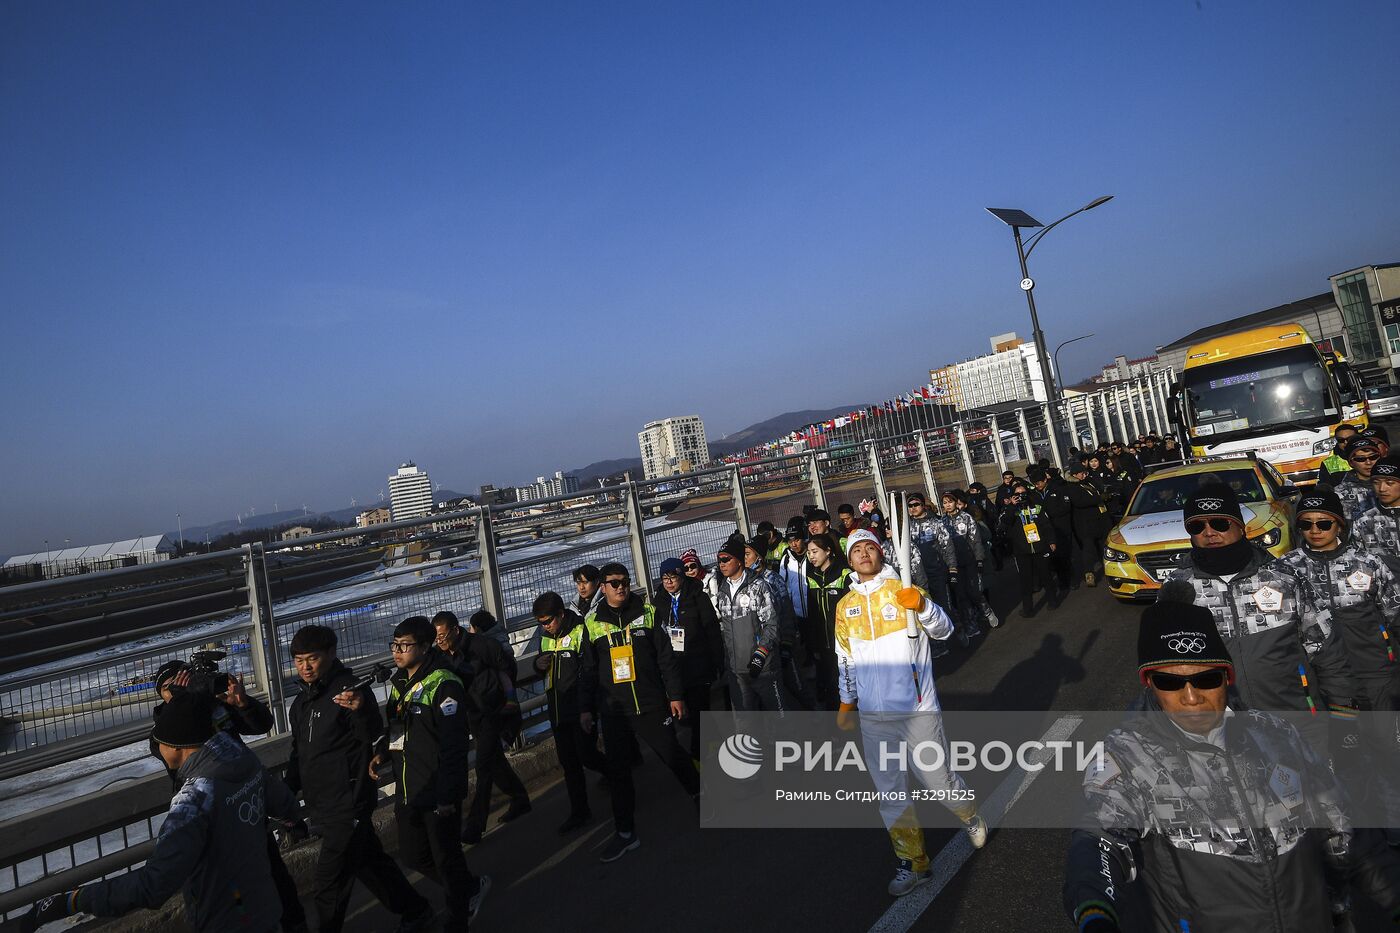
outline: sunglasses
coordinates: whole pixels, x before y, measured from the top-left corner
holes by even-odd
[[[1315,529],[1326,532],[1331,530],[1336,524],[1335,520],[1329,519],[1318,520],[1314,521],[1300,519],[1295,523],[1298,529],[1304,531]]]
[[[1377,462],[1380,458],[1377,456],[1367,456],[1355,455],[1348,458],[1352,463],[1372,463]]]
[[[1186,523],[1185,528],[1192,537],[1202,534],[1208,525],[1212,529],[1220,533],[1229,531],[1232,524],[1231,520],[1224,518],[1212,518],[1208,520],[1193,520]]]
[[[723,564],[727,564],[738,559],[734,557],[729,555],[719,555],[717,558],[717,562]]]
[[[1220,668],[1186,676],[1157,672],[1150,674],[1150,681],[1155,688],[1164,692],[1177,692],[1183,689],[1189,684],[1197,690],[1211,690],[1218,689],[1224,685],[1226,680],[1226,672]]]
[[[629,586],[629,581],[624,579],[615,579],[613,580],[606,580],[605,585],[612,588],[619,589],[625,588]]]

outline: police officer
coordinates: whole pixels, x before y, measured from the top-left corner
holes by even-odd
[[[1035,614],[1034,595],[1038,588],[1044,588],[1047,594],[1046,607],[1052,610],[1057,608],[1062,597],[1056,576],[1050,563],[1054,537],[1044,510],[1040,493],[1029,487],[1025,480],[1015,480],[1011,493],[1005,497],[1000,520],[1002,534],[1009,542],[1016,565],[1021,593],[1020,616],[1030,618]]]
[[[533,606],[533,614],[541,630],[539,653],[534,663],[536,668],[544,677],[549,718],[557,755],[570,803],[570,815],[557,830],[561,836],[588,823],[592,817],[584,774],[585,767],[604,773],[605,763],[594,734],[584,732],[579,723],[579,681],[583,654],[587,649],[587,638],[582,618],[565,606],[559,593],[549,591],[537,597]]]

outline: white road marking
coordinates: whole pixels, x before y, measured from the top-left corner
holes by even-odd
[[[905,896],[896,900],[871,928],[871,933],[904,933],[910,929],[975,851],[965,832],[959,830],[931,862],[932,878]],[[998,786],[979,808],[981,815],[993,826],[1000,821],[1044,769],[1027,772],[1018,765]],[[1059,718],[1041,737],[1041,743],[1066,740],[1083,722],[1082,718],[1068,716]],[[1053,750],[1042,748],[1033,760],[1043,763],[1053,757]]]

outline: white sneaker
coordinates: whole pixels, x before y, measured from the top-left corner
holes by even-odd
[[[931,868],[921,872],[912,871],[912,862],[908,860],[900,860],[894,877],[889,884],[887,890],[890,895],[898,897],[906,895],[915,888],[931,879],[932,875]]]
[[[975,815],[971,821],[964,824],[964,828],[974,849],[981,849],[985,844],[988,834],[988,828],[983,818],[979,815]]]
[[[986,620],[990,627],[993,628],[999,627],[1001,620],[993,609],[988,608],[986,615]]]

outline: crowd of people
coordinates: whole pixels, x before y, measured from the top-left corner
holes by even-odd
[[[1141,716],[1109,736],[1106,764],[1084,776],[1089,822],[1074,833],[1066,870],[1065,908],[1085,933],[1133,929],[1131,910],[1147,911],[1142,928],[1322,930],[1346,915],[1350,891],[1362,891],[1388,910],[1400,909],[1400,866],[1385,837],[1359,835],[1347,820],[1337,774],[1400,827],[1400,677],[1389,630],[1400,608],[1400,465],[1382,430],[1344,430],[1320,483],[1298,495],[1296,549],[1278,560],[1248,540],[1233,488],[1206,483],[1183,506],[1191,553],[1141,620],[1138,643]],[[535,658],[570,811],[557,833],[566,837],[593,821],[586,772],[600,773],[611,805],[612,831],[599,856],[607,864],[639,849],[634,768],[647,745],[699,810],[700,715],[706,711],[828,711],[864,741],[944,741],[932,662],[1002,623],[988,599],[987,575],[1014,563],[1024,616],[1041,590],[1053,610],[1071,587],[1096,585],[1106,536],[1147,466],[1179,456],[1172,443],[1150,437],[1073,452],[1064,475],[1044,460],[996,486],[908,493],[898,516],[871,500],[803,513],[726,539],[709,562],[693,549],[664,559],[649,599],[623,563],[578,566],[571,595],[543,591],[531,606],[540,637]],[[199,930],[340,930],[356,879],[411,933],[437,923],[434,907],[407,882],[402,864],[441,886],[446,930],[466,930],[492,883],[469,868],[466,848],[482,840],[494,788],[509,800],[502,823],[531,813],[530,795],[503,751],[521,731],[516,661],[490,612],[476,611],[465,625],[445,610],[406,618],[393,629],[387,703],[338,659],[336,631],[314,624],[296,631],[289,648],[302,688],[290,707],[291,759],[281,775],[266,770],[239,737],[267,732],[272,713],[231,676],[197,690],[187,665],[174,661],[159,671],[151,748],[169,772],[174,797],[153,852],[143,868],[43,900],[23,919],[24,930],[80,912],[108,917],[159,904],[183,889],[190,923]],[[897,864],[887,891],[901,897],[932,878],[931,865],[913,809],[887,794],[881,809]],[[975,848],[985,844],[988,827],[955,771],[937,770],[916,775],[944,798]],[[311,884],[314,921],[306,915],[274,839],[302,837],[321,837]],[[385,853],[372,818],[382,779],[392,776],[398,860]],[[911,777],[874,768],[870,776],[882,792]],[[1145,906],[1125,903],[1134,878],[1146,892]],[[469,797],[468,744],[475,744],[474,791]],[[1292,725],[1270,712],[1306,714]],[[892,530],[908,527],[907,550]]]

